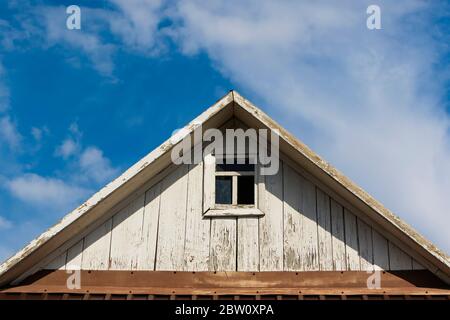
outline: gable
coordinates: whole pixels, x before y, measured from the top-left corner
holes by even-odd
[[[448,262],[443,254],[377,202],[294,138],[259,110],[233,91],[187,126],[187,131],[166,142],[85,203],[61,222],[0,267],[0,281],[10,281],[20,279],[42,268],[63,269],[76,265],[85,270],[215,270],[259,271],[370,270],[377,267],[386,270],[406,270],[426,268],[447,281],[448,275]],[[259,190],[264,217],[203,218],[201,206],[203,199],[204,164],[171,166],[169,151],[187,134],[191,134],[199,122],[205,128],[218,127],[234,116],[250,127],[280,130],[282,158],[282,168],[276,176],[266,176]]]
[[[203,215],[202,199],[205,176],[204,164],[171,166],[164,177],[139,195],[134,196],[125,207],[114,213],[105,215],[105,221],[98,221],[100,225],[85,235],[72,240],[75,244],[69,244],[60,249],[61,253],[43,268],[48,269],[184,271],[355,271],[386,270],[414,270],[423,268],[417,261],[384,236],[385,230],[376,229],[358,212],[345,206],[299,172],[294,164],[283,154],[278,174],[265,176],[259,188],[260,208],[264,216],[207,217]]]

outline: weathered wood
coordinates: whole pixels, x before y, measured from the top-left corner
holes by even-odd
[[[300,242],[301,252],[301,271],[307,271],[318,270],[319,266],[318,249],[317,221],[316,206],[316,195],[315,186],[308,180],[302,177],[301,178],[300,208],[301,218]]]
[[[318,239],[319,270],[329,271],[333,270],[333,260],[332,245],[331,222],[330,203],[330,199],[328,195],[321,190],[322,189],[316,188],[317,198],[317,217]]]
[[[109,268],[110,246],[112,223],[112,219],[108,219],[105,223],[100,226],[91,233],[85,237],[84,242],[82,265],[82,270],[106,270]]]
[[[84,240],[85,239],[82,239],[68,250],[67,253],[66,269],[69,270],[81,270],[83,250]]]
[[[346,209],[345,214],[342,206],[325,192],[300,174],[298,170],[282,162],[279,173],[274,176],[257,176],[256,192],[257,208],[249,208],[264,217],[232,216],[230,218],[237,221],[235,228],[236,249],[235,268],[242,271],[275,271],[286,270],[290,271],[321,270],[363,270],[377,268],[389,269],[388,241],[377,233],[365,222]],[[203,213],[203,204],[205,200],[204,181],[209,179],[206,175],[214,176],[215,167],[210,165],[210,172],[206,173],[204,162],[196,165],[178,167],[168,172],[161,182],[153,186],[142,195],[134,203],[145,203],[140,211],[126,213],[130,206],[119,211],[113,218],[112,244],[102,250],[108,255],[110,268],[114,270],[174,270],[199,271],[214,270],[209,259],[212,255],[210,245],[211,224],[216,224],[216,230],[223,221],[216,223],[218,216],[213,216]],[[166,256],[162,258],[165,246],[175,246],[178,253],[182,252],[182,258]],[[172,208],[178,206],[180,209],[176,219]],[[176,222],[169,225],[165,212]],[[246,213],[240,208],[236,208],[240,214]],[[166,238],[159,244],[159,237]],[[165,231],[159,230],[160,224]],[[178,263],[177,267],[173,266],[173,262]],[[176,189],[175,185],[183,185]],[[81,262],[81,254],[77,259]],[[214,184],[214,178],[209,181]],[[179,240],[172,240],[179,236]],[[216,256],[216,269],[218,265]]]
[[[388,241],[380,233],[373,229],[372,228],[373,247],[374,269],[377,270],[389,270],[389,256]]]
[[[343,207],[332,198],[330,202],[331,212],[331,228],[332,238],[333,270],[340,271],[347,270],[346,255],[345,237],[344,218]]]
[[[137,267],[138,270],[154,270],[155,266],[157,242],[160,202],[161,183],[158,183],[147,191],[145,197],[145,204],[142,225],[141,242],[139,246],[138,262]]]
[[[412,269],[415,270],[425,270],[426,268],[414,259],[412,261]]]
[[[45,267],[45,269],[54,270],[64,270],[65,268],[66,263],[67,251],[64,252],[58,256]]]
[[[42,271],[34,275],[15,287],[5,289],[0,292],[45,292],[94,293],[98,292],[111,293],[140,293],[155,294],[163,292],[173,294],[194,294],[199,292],[203,289],[209,289],[211,293],[229,292],[253,294],[275,292],[283,294],[313,293],[340,294],[362,292],[366,294],[383,294],[395,289],[398,294],[414,293],[419,294],[427,294],[439,292],[443,294],[450,294],[449,287],[426,270],[402,271],[380,273],[382,288],[378,290],[367,288],[367,275],[366,271],[328,272],[319,271],[311,272],[211,272],[191,272],[137,271],[81,271],[82,287],[77,290],[68,289],[66,285],[67,275],[65,271],[56,270],[52,272]]]
[[[196,165],[189,165],[188,186],[187,213],[186,214],[186,228],[185,247],[184,258],[185,262],[184,266],[184,270],[189,271],[207,271],[209,266],[209,243],[211,220],[207,218],[202,217],[203,209],[202,207],[203,203],[203,162]]]
[[[209,259],[210,265],[209,269],[212,271],[236,271],[236,218],[216,218],[211,221],[210,257]]]
[[[412,268],[412,258],[403,251],[401,250],[395,245],[389,241],[389,256],[390,270],[411,270]]]
[[[184,264],[184,246],[185,232],[186,210],[188,171],[188,165],[182,165],[162,181],[162,187],[158,239],[156,270],[183,270]]]
[[[256,208],[250,208],[244,207],[237,205],[239,206],[229,208],[211,209],[210,209],[202,216],[211,218],[218,217],[255,217],[264,216],[264,214],[260,209]],[[218,207],[217,204],[216,207]]]
[[[295,271],[303,269],[301,261],[302,257],[302,249],[303,247],[301,243],[302,239],[301,235],[303,218],[300,212],[301,200],[301,177],[289,166],[285,165],[283,172],[284,207],[283,208],[284,233],[283,237],[284,241],[284,270],[289,271]]]
[[[113,217],[113,224],[111,240],[110,259],[110,270],[136,270],[137,268],[140,250],[139,250],[142,243],[142,224],[144,216],[145,194],[142,194],[139,198],[123,210],[122,210]]]
[[[372,232],[371,227],[359,219],[357,219],[358,233],[359,252],[360,258],[360,267],[362,271],[366,271],[373,270],[373,253]]]
[[[283,173],[283,163],[280,161],[280,168],[277,174],[265,176],[265,191],[260,200],[261,209],[265,215],[259,219],[259,228],[260,258],[260,271],[283,270]]]
[[[358,242],[357,223],[355,215],[351,213],[351,212],[344,208],[345,235],[347,265],[347,270],[360,270],[360,262],[359,255]]]
[[[237,237],[237,242],[238,246],[237,251],[237,271],[259,271],[259,228],[258,224],[259,224],[258,218],[248,217],[250,218],[237,218],[237,224],[238,228]]]
[[[203,180],[204,186],[203,197],[203,213],[209,209],[214,207],[215,201],[215,172],[216,160],[213,154],[207,154],[204,156],[203,165],[204,171]]]

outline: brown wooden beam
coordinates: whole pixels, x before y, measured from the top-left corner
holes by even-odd
[[[253,295],[257,296],[266,295],[302,295],[336,295],[340,296],[361,295],[446,295],[450,294],[450,288],[430,272],[425,270],[381,272],[381,289],[368,289],[366,282],[370,274],[358,271],[302,272],[185,272],[151,271],[80,271],[81,281],[81,289],[67,289],[66,281],[71,274],[58,270],[54,271],[43,270],[27,278],[18,285],[0,290],[0,293],[55,293],[100,294],[109,294],[106,298],[110,298],[110,294],[134,295],[209,295],[213,296],[224,295]]]
[[[81,283],[82,287],[99,287],[103,286],[124,287],[137,287],[210,288],[214,287],[219,288],[239,287],[250,288],[284,288],[288,287],[299,288],[367,288],[367,278],[372,274],[359,271],[324,271],[302,272],[198,272],[144,271],[92,271],[80,270]],[[426,287],[441,289],[449,289],[450,287],[444,283],[430,272],[426,270],[410,270],[406,271],[384,271],[380,273],[381,284],[382,288],[403,287],[419,288]],[[42,270],[22,281],[18,286],[65,286],[67,280],[71,274],[61,270]]]

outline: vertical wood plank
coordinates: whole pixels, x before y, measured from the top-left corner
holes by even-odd
[[[186,211],[188,176],[188,165],[181,165],[173,172],[166,177],[162,182],[162,188],[160,208],[160,212],[157,253],[156,270],[183,270],[184,264],[184,245],[185,233]]]
[[[426,268],[414,259],[412,261],[412,269],[415,270],[422,270],[426,269]]]
[[[111,241],[110,260],[110,270],[136,270],[137,268],[139,255],[142,244],[142,230],[144,215],[145,197],[145,192],[126,207],[112,217],[113,224]]]
[[[302,229],[302,215],[300,212],[301,182],[300,177],[290,166],[286,165],[284,167],[283,176],[284,200],[283,204],[284,236],[283,235],[284,240],[283,244],[284,248],[284,271],[293,271],[302,270],[301,257],[302,259],[302,248],[301,243],[302,239],[301,235]]]
[[[161,184],[159,183],[152,187],[146,192],[145,199],[145,204],[143,216],[142,231],[141,240],[139,249],[137,269],[140,270],[155,270],[155,263],[157,242],[157,238],[159,218],[160,200]]]
[[[236,218],[215,218],[211,220],[210,267],[210,271],[236,271]]]
[[[216,163],[215,156],[211,154],[205,154],[203,164],[204,171],[203,180],[204,184],[203,197],[204,195],[203,206],[203,214],[209,209],[213,207],[215,203],[215,169]]]
[[[411,270],[412,268],[412,258],[404,252],[391,242],[389,240],[389,256],[390,270]]]
[[[82,239],[70,248],[69,248],[67,252],[67,256],[66,269],[69,270],[80,270],[81,268],[82,261],[83,245],[84,239]]]
[[[317,197],[317,226],[318,230],[319,270],[332,271],[333,269],[332,238],[331,229],[330,199],[328,195],[318,188],[316,189]]]
[[[186,271],[208,271],[209,265],[209,241],[211,220],[203,217],[203,212],[202,208],[203,202],[203,163],[189,165],[188,188],[187,210],[186,217],[186,228],[185,251],[184,256],[185,264],[184,266]]]
[[[346,255],[344,223],[343,207],[333,199],[331,199],[330,208],[331,206],[331,222],[332,242],[333,264],[333,270],[340,271],[347,270]]]
[[[356,216],[346,209],[344,208],[345,235],[346,248],[346,252],[347,266],[348,270],[360,270],[360,264],[358,244],[358,238],[357,227]]]
[[[364,222],[360,219],[357,219],[358,231],[359,252],[360,256],[360,267],[362,271],[366,271],[373,270],[373,255],[372,236],[372,232],[371,227]]]
[[[301,229],[300,233],[301,237],[300,244],[301,259],[300,259],[302,271],[312,271],[319,270],[318,249],[317,219],[316,202],[316,189],[314,184],[301,176],[301,199],[300,203],[301,223]]]
[[[66,265],[67,251],[65,251],[62,253],[50,262],[44,269],[51,270],[64,270]]]
[[[107,270],[109,267],[110,241],[111,237],[112,219],[108,219],[108,220],[84,238],[84,245],[82,257],[82,270]]]
[[[374,270],[389,270],[389,254],[388,243],[387,239],[383,237],[380,233],[373,229],[372,228],[373,246]]]
[[[284,164],[280,161],[280,168],[277,174],[264,176],[265,182],[265,186],[263,194],[261,194],[260,205],[261,210],[266,214],[259,219],[260,265],[260,271],[283,271],[283,175],[282,173]]]
[[[246,217],[244,218],[238,218],[237,221],[238,230],[237,235],[237,242],[238,246],[237,251],[237,271],[259,271],[259,252],[258,221],[258,217]]]

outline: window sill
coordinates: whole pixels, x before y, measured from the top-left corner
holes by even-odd
[[[216,207],[208,209],[204,214],[203,216],[206,217],[235,217],[256,216],[256,217],[260,216],[264,216],[263,212],[257,208],[253,206],[247,207],[243,206],[245,207],[232,206],[227,208],[222,206],[218,207]]]

